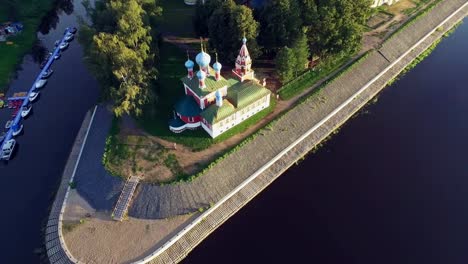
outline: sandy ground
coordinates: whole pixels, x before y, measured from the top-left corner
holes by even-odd
[[[85,263],[129,263],[148,255],[162,245],[167,239],[176,233],[199,214],[184,215],[162,220],[146,220],[130,218],[121,222],[112,221],[110,217],[110,212],[95,212],[76,191],[71,190],[65,213],[63,225],[72,225],[71,231],[64,229],[64,235],[65,241],[73,256],[81,261]]]

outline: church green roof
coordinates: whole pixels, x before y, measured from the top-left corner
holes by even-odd
[[[195,76],[191,79],[186,76],[180,79],[186,85],[201,98],[225,86],[229,86],[230,85],[230,81],[226,80],[225,78],[221,76],[220,80],[216,81],[214,75],[214,71],[210,68],[209,67],[210,74],[211,75],[206,77],[205,82],[206,88],[202,89],[199,88],[199,79]]]
[[[245,81],[243,82],[239,82],[234,85],[228,89],[227,97],[233,104],[236,108],[241,109],[247,106],[270,93],[270,91],[259,84],[253,81]]]
[[[213,124],[224,119],[225,118],[235,113],[236,109],[228,100],[224,99],[223,102],[223,106],[219,107],[215,104],[213,104],[206,108],[201,114],[201,115],[205,120],[211,124]]]

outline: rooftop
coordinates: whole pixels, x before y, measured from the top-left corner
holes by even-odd
[[[215,74],[214,70],[211,68],[209,68],[210,74],[211,75],[206,77],[205,82],[206,88],[202,89],[199,88],[199,80],[196,76],[191,79],[186,76],[182,78],[181,79],[183,83],[189,87],[194,92],[200,97],[203,97],[225,86],[229,86],[232,85],[234,80],[230,80],[232,79],[227,80],[222,76],[221,75],[220,80],[216,81],[214,76]]]

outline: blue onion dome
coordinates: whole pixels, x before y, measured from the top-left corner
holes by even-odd
[[[244,36],[242,40],[243,44],[246,44],[247,40],[245,36]]]
[[[189,69],[194,67],[194,62],[192,60],[188,59],[185,63],[185,67]]]
[[[222,66],[221,63],[217,62],[216,61],[213,65],[213,69],[218,72],[221,71]]]
[[[210,63],[211,59],[210,55],[203,51],[201,51],[196,57],[196,61],[199,66],[202,67],[207,67]]]
[[[204,71],[200,70],[197,72],[197,78],[200,79],[205,79],[206,77],[206,73]]]

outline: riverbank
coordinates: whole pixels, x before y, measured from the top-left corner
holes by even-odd
[[[164,209],[163,213],[168,213],[178,208],[189,208],[187,203],[203,198],[198,191],[206,191],[212,188],[217,192],[205,198],[214,199],[219,195],[224,198],[205,213],[163,248],[151,255],[161,261],[173,262],[179,260],[206,236],[253,197],[299,158],[305,154],[348,118],[379,91],[412,60],[418,56],[427,46],[440,37],[440,32],[432,33],[438,25],[442,21],[458,7],[462,5],[464,1],[445,1],[442,5],[437,7],[437,13],[426,16],[403,31],[398,37],[394,37],[377,52],[373,52],[358,66],[345,73],[326,87],[321,92],[290,111],[260,135],[212,168],[192,185],[184,184],[177,186],[163,186],[166,188],[156,188],[154,192],[164,192],[165,196],[157,196],[146,202],[155,203],[150,206],[158,210]],[[208,184],[200,181],[209,177],[213,180],[223,178],[222,186]],[[192,194],[197,195],[189,198],[184,196],[188,188]],[[462,14],[452,20],[459,20],[467,14],[465,9]],[[245,160],[255,152],[256,159]],[[262,156],[256,155],[259,149],[263,149]],[[392,60],[388,59],[390,55],[397,55]],[[450,28],[451,21],[443,28]],[[411,30],[412,34],[405,34],[407,30]],[[229,192],[237,187],[237,192]],[[161,213],[159,210],[148,213]],[[245,177],[252,180],[246,182]],[[424,37],[425,41],[419,41]],[[202,202],[212,202],[208,200]]]
[[[16,36],[9,37],[6,42],[0,42],[0,53],[2,58],[0,61],[0,93],[5,93],[7,90],[7,85],[18,65],[26,53],[30,52],[37,39],[37,31],[43,18],[53,7],[53,0],[39,0],[35,1],[10,1],[11,3],[0,6],[0,23],[8,21],[19,21],[24,25],[24,29]]]

